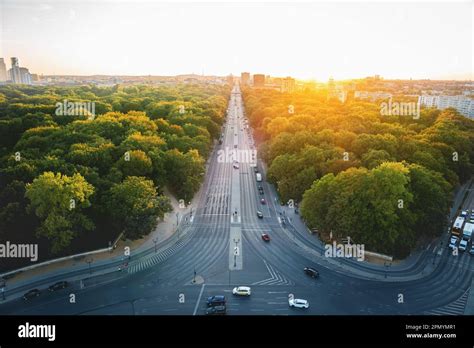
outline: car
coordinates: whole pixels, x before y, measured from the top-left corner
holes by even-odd
[[[233,295],[246,296],[250,296],[251,294],[251,289],[250,287],[242,286],[238,286],[240,287],[235,287],[232,291]]]
[[[299,210],[296,208],[295,207],[294,212],[295,214],[299,214]]]
[[[235,169],[239,169],[239,163],[235,162],[233,164],[233,168]]]
[[[469,252],[471,255],[474,255],[474,245],[473,243]]]
[[[304,270],[305,273],[310,276],[314,278],[320,277],[319,276],[319,272],[313,268],[309,267],[305,267]]]
[[[461,211],[460,216],[461,217],[462,217],[466,218],[468,215],[468,211]]]
[[[257,217],[259,218],[263,218],[263,213],[259,211],[257,211]]]
[[[207,298],[207,305],[208,307],[215,306],[224,305],[226,304],[226,300],[225,296],[221,295],[215,295]]]
[[[290,307],[299,308],[309,308],[309,303],[307,300],[301,299],[290,298],[289,301],[289,305]]]
[[[464,251],[465,251],[467,247],[468,241],[464,239],[461,239],[459,246],[459,250]]]
[[[270,238],[268,234],[265,233],[261,235],[262,240],[266,242],[269,242],[270,240]]]
[[[263,197],[260,201],[262,205],[265,205],[266,203],[266,201]]]
[[[254,172],[257,173],[259,172],[258,168],[256,165],[254,168]]]
[[[66,281],[61,281],[52,285],[47,289],[50,291],[54,291],[64,289],[68,287],[69,285],[70,284]]]
[[[33,289],[27,292],[23,295],[23,299],[26,300],[39,296],[40,296],[41,292],[39,289]]]
[[[216,306],[215,306],[207,308],[206,313],[206,315],[225,315],[226,313],[226,306],[222,305],[218,305]]]
[[[449,248],[453,250],[457,248],[457,246],[458,238],[456,237],[451,237],[450,244],[449,243]]]

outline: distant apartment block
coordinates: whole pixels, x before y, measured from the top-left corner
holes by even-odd
[[[248,72],[242,72],[241,75],[241,85],[244,86],[248,86],[250,83],[250,73]]]
[[[374,101],[378,99],[385,99],[392,98],[392,94],[390,93],[379,91],[372,92],[366,91],[355,91],[354,94],[354,98],[357,99],[370,99],[368,100]]]
[[[434,107],[442,110],[451,107],[457,110],[463,115],[470,118],[474,118],[474,104],[473,99],[467,97],[463,95],[449,96],[442,96],[424,95],[420,95],[418,101],[422,105],[428,107]]]
[[[295,79],[290,77],[285,77],[287,78],[281,79],[281,91],[284,92],[294,92],[296,87]]]
[[[253,83],[254,87],[264,87],[265,85],[265,75],[261,74],[254,74],[253,79]]]
[[[234,82],[234,78],[232,74],[231,74],[227,76],[226,80],[227,84],[232,85],[233,85]]]

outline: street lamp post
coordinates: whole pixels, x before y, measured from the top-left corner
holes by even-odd
[[[194,270],[193,283],[197,282],[196,281],[196,278],[195,280],[196,276],[196,271],[194,266]]]

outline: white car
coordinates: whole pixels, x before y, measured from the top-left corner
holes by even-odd
[[[459,250],[464,251],[465,251],[467,247],[468,241],[464,239],[463,238],[460,242],[459,246]]]
[[[290,307],[303,308],[309,308],[309,303],[307,300],[301,299],[297,299],[291,298],[293,299],[289,299],[289,305]]]
[[[449,248],[453,250],[458,247],[457,246],[458,238],[456,237],[451,237],[450,244],[449,243]]]
[[[233,295],[246,296],[250,296],[251,294],[251,289],[250,287],[242,286],[238,286],[240,287],[235,287],[232,291]]]
[[[234,162],[233,164],[233,168],[235,169],[239,169],[239,163],[238,162]]]

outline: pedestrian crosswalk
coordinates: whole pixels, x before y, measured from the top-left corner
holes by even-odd
[[[436,309],[423,312],[423,314],[432,315],[463,315],[465,310],[465,307],[467,302],[470,289],[467,289],[466,291],[460,298],[453,302],[445,306],[437,308]]]
[[[127,273],[132,274],[142,271],[160,263],[164,261],[178,250],[185,244],[185,240],[181,240],[169,248],[165,249],[165,250],[147,257],[147,258],[138,261],[128,266]]]
[[[271,265],[264,260],[265,265],[271,277],[257,282],[252,283],[252,285],[295,285],[292,281],[288,279],[278,271]]]

